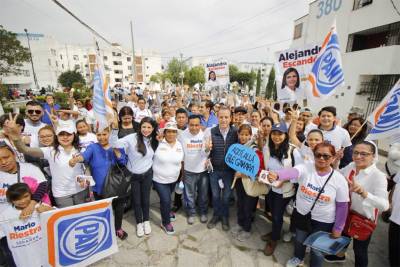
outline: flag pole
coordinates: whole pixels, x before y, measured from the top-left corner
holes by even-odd
[[[352,141],[362,129],[364,126],[368,121],[369,120],[365,120],[363,124],[361,126],[353,135],[350,139],[350,141]],[[369,117],[368,115],[367,119]]]

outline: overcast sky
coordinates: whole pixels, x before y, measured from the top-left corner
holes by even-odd
[[[191,56],[215,55],[215,58],[225,58],[229,60],[251,61],[272,61],[271,53],[278,50],[282,50],[290,46],[290,41],[284,41],[293,37],[293,21],[307,13],[309,0],[153,0],[59,0],[63,5],[109,40],[113,42],[121,43],[126,49],[131,49],[130,28],[130,20],[134,22],[135,49],[154,49],[166,57],[178,56],[181,51],[185,58]],[[84,27],[54,3],[50,0],[1,0],[0,17],[0,24],[9,30],[22,33],[24,28],[33,33],[41,33],[55,37],[59,42],[77,44],[90,44],[94,36]],[[262,46],[261,48],[229,54],[220,54],[230,52],[252,48]],[[277,44],[267,46],[272,43]]]

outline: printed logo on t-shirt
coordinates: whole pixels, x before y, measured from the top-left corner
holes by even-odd
[[[6,203],[7,201],[6,197],[6,193],[10,185],[7,183],[2,183],[2,185],[0,187],[0,203]]]
[[[29,222],[22,225],[21,224],[15,225],[13,227],[13,232],[10,232],[8,236],[9,244],[11,244],[12,248],[15,248],[27,246],[33,243],[37,242],[42,239],[41,235],[39,234],[41,231],[41,226],[38,224],[34,222]]]
[[[300,188],[302,194],[300,195],[304,198],[303,199],[309,202],[313,202],[318,195],[321,189],[321,187],[313,185],[314,184],[308,183],[306,184],[308,185],[301,185]],[[318,202],[318,204],[322,205],[327,204],[331,201],[331,197],[326,195],[324,195],[325,191],[325,189],[324,189],[319,197]]]

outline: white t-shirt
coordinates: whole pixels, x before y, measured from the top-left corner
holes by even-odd
[[[159,146],[154,154],[153,165],[153,181],[164,184],[173,183],[178,179],[181,168],[181,163],[184,158],[184,152],[181,143],[178,141],[172,146],[164,140],[159,143]]]
[[[349,202],[349,191],[347,182],[343,175],[336,171],[335,170],[332,176],[326,185],[312,211],[312,219],[320,222],[329,223],[333,223],[335,220],[336,202]],[[309,212],[319,192],[330,174],[330,173],[323,176],[319,176],[313,164],[301,164],[294,167],[300,172],[298,180],[299,186],[296,197],[296,208],[299,213],[305,215]]]
[[[134,119],[135,121],[139,123],[140,123],[143,118],[146,117],[153,117],[151,111],[148,109],[140,110],[142,109],[138,108],[135,110]]]
[[[390,220],[398,225],[400,225],[400,175],[399,173],[394,177],[394,181],[396,184],[394,192],[392,196],[392,210]]]
[[[52,190],[54,197],[63,197],[72,195],[84,190],[80,187],[76,181],[77,175],[84,175],[84,165],[81,163],[76,164],[73,168],[69,166],[69,161],[73,155],[79,154],[79,151],[74,148],[69,152],[65,151],[63,147],[59,146],[59,152],[55,155],[56,152],[53,147],[48,147],[40,148],[42,151],[46,160],[48,160],[50,169],[52,176]]]
[[[297,103],[301,103],[304,98],[304,90],[300,87],[295,89],[297,90],[294,91],[290,89],[290,88],[286,86],[286,87],[277,90],[278,96],[278,102],[283,103],[288,103],[292,105],[293,104]]]
[[[23,153],[19,152],[15,146],[8,140],[10,139],[4,138],[0,138],[0,141],[4,141],[13,151],[16,156],[16,161],[21,163],[25,162],[25,158]]]
[[[48,125],[40,121],[38,123],[34,124],[29,120],[27,119],[25,119],[25,125],[23,133],[23,135],[31,137],[30,138],[30,147],[39,147],[38,133],[41,128]]]
[[[283,164],[277,159],[273,157],[270,157],[268,162],[267,163],[267,168],[265,169],[272,171],[276,171],[280,170],[285,167],[291,167],[291,159],[289,158],[283,159]],[[272,187],[272,191],[279,194],[283,194],[283,190],[282,186],[281,188]]]
[[[97,143],[97,138],[95,134],[90,132],[85,135],[87,136],[79,136],[79,146],[81,150],[81,153],[85,151],[88,146],[94,143]]]
[[[333,145],[335,146],[336,151],[341,150],[339,149],[344,148],[352,145],[349,133],[344,129],[338,125],[334,125],[333,129],[327,131],[325,130],[319,129],[322,131],[324,138],[324,140],[329,142]],[[313,127],[310,126],[310,130],[313,129],[318,129],[316,125]]]
[[[38,214],[35,210],[30,218],[23,220],[18,219],[20,215],[21,211],[10,205],[0,214],[0,228],[3,233],[2,234],[6,236],[8,245],[16,265],[22,267],[38,267],[45,266],[46,264],[42,251],[46,248],[43,242],[42,230]]]
[[[206,170],[205,166],[208,156],[204,151],[205,147],[204,132],[200,130],[197,135],[192,135],[188,128],[178,135],[178,139],[181,143],[183,148],[184,154],[184,169],[189,172],[198,173],[204,172]]]
[[[295,165],[298,165],[304,163],[310,163],[314,164],[315,161],[314,158],[313,152],[310,147],[307,146],[303,143],[300,148],[298,148],[296,147],[293,152],[293,156],[295,161]]]
[[[18,182],[18,178],[17,173],[13,173],[15,174],[0,171],[0,215],[4,209],[9,206],[9,205],[6,198],[6,194],[7,190],[11,185],[16,183]],[[38,184],[42,182],[46,181],[45,177],[39,168],[29,163],[19,163],[20,167],[20,178],[22,183],[23,181],[23,177],[30,177],[35,178]]]

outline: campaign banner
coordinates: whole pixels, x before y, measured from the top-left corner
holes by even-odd
[[[304,91],[308,76],[316,59],[317,55],[322,48],[317,44],[308,44],[301,47],[290,48],[286,50],[275,53],[275,76],[277,95],[277,100],[282,103],[286,102],[291,103],[300,102],[307,97]],[[293,82],[293,74],[297,76],[295,81]]]
[[[249,147],[239,144],[232,144],[229,148],[227,153],[225,157],[225,161],[228,166],[237,171],[250,177],[254,180],[258,172],[260,165],[259,157],[253,149]]]
[[[114,223],[114,217],[112,207],[112,198],[102,200],[83,204],[42,213],[40,217],[41,224],[43,231],[44,244],[47,244],[47,249],[43,250],[49,266],[86,266],[118,252],[118,248],[115,234]]]
[[[207,63],[203,66],[205,66],[205,78],[206,82],[205,84],[206,90],[210,91],[214,89],[218,89],[227,88],[228,85],[230,81],[229,78],[229,66],[227,61],[223,60],[222,61],[218,61]]]

